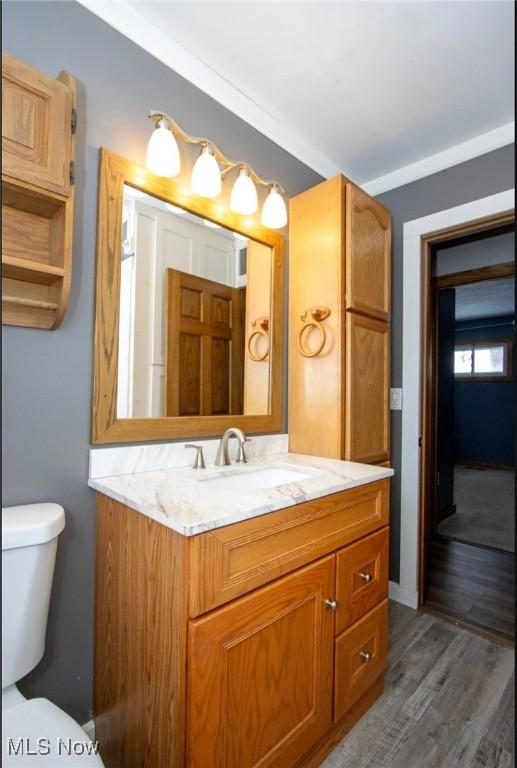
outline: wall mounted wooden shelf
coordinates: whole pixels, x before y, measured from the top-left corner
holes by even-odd
[[[2,324],[49,329],[59,327],[65,313],[70,289],[72,261],[73,201],[72,171],[74,159],[75,95],[75,79],[65,71],[53,79],[4,53],[2,57],[2,104],[4,117],[2,131]]]

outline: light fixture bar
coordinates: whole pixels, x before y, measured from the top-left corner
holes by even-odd
[[[174,119],[162,111],[158,110],[150,110],[148,116],[151,119],[157,121],[164,120],[168,122],[172,132],[179,136],[186,144],[206,146],[210,146],[217,161],[224,166],[221,170],[221,176],[224,177],[227,173],[236,168],[243,169],[245,168],[252,179],[261,186],[274,188],[283,195],[287,195],[284,189],[276,180],[266,180],[259,176],[249,163],[242,161],[234,161],[227,157],[211,140],[201,137],[194,137],[185,132]]]

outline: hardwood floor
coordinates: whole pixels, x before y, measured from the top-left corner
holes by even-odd
[[[424,613],[390,602],[390,631],[389,664],[386,676],[384,694],[328,757],[320,768],[511,768],[514,764],[514,650]]]
[[[427,542],[426,595],[424,606],[440,610],[454,618],[467,623],[480,630],[488,632],[508,640],[513,640],[515,627],[514,588],[515,556],[511,553],[477,546],[445,538],[438,538]]]

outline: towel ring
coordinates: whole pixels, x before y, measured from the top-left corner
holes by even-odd
[[[252,326],[254,329],[259,324],[259,328],[249,335],[247,346],[248,355],[250,359],[256,362],[263,362],[269,355],[269,318],[265,317],[261,317],[253,321]],[[267,341],[267,347],[263,355],[256,355],[252,350],[252,343],[254,338],[259,336],[263,336]]]
[[[318,356],[322,351],[326,343],[327,336],[325,328],[322,321],[330,316],[331,310],[327,307],[320,307],[312,307],[306,310],[300,317],[304,324],[300,330],[297,337],[297,347],[300,354],[305,357],[310,358]],[[303,338],[306,331],[311,328],[317,329],[320,335],[320,340],[318,346],[312,351],[307,350],[303,344]],[[313,318],[306,322],[308,314]]]

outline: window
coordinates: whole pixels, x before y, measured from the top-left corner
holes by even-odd
[[[456,378],[474,379],[487,378],[493,379],[498,378],[506,379],[511,377],[511,340],[507,339],[500,340],[464,342],[455,346],[454,361],[454,373]]]

